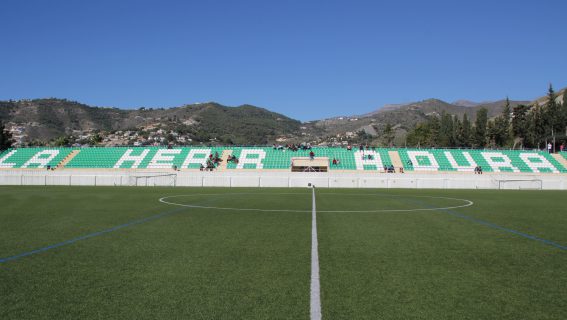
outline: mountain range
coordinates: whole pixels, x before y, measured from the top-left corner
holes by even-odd
[[[213,102],[187,105],[169,108],[127,110],[115,108],[95,107],[64,99],[45,99],[0,101],[0,121],[26,141],[38,140],[44,142],[62,136],[83,135],[87,132],[112,132],[124,130],[141,131],[159,128],[183,133],[190,137],[193,142],[233,144],[269,144],[279,142],[313,142],[317,143],[338,137],[351,137],[357,132],[363,131],[370,135],[378,135],[388,123],[396,130],[396,135],[401,136],[418,123],[426,120],[427,116],[438,115],[444,112],[461,117],[465,114],[473,121],[479,108],[487,108],[489,117],[494,117],[502,113],[506,100],[479,103],[466,100],[458,100],[451,103],[436,99],[400,104],[389,104],[366,114],[336,117],[303,123],[299,121],[263,108],[247,105],[228,107]],[[510,101],[511,107],[521,104],[545,103],[545,96],[531,101]],[[558,102],[562,102],[567,92],[566,88],[559,91],[557,95]]]

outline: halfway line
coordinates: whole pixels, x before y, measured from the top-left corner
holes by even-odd
[[[322,317],[321,312],[320,289],[319,263],[318,250],[317,228],[316,219],[316,209],[315,190],[313,187],[312,192],[312,235],[311,258],[311,287],[310,302],[310,320],[321,320]]]

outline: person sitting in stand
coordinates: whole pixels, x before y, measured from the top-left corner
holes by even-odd
[[[347,148],[348,151],[351,151],[352,150],[352,146],[350,145],[348,145]]]
[[[402,173],[404,173],[404,167],[403,166],[399,168],[399,172]]]
[[[476,166],[474,169],[474,174],[482,174],[482,170],[481,166]]]
[[[332,165],[337,165],[337,159],[335,158],[333,158],[332,163]]]
[[[215,170],[215,165],[213,161],[209,159],[208,161],[207,159],[207,170],[212,171],[213,171],[214,168]]]
[[[310,159],[310,160],[314,160],[315,155],[313,151],[310,151],[309,155]]]
[[[200,167],[200,171],[204,171],[205,167],[201,162]]]
[[[238,158],[237,160],[236,156],[232,155],[228,157],[227,162],[232,162],[237,164],[238,162]]]

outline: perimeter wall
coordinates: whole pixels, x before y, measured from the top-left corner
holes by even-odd
[[[306,187],[310,184],[320,188],[405,188],[460,189],[528,189],[567,190],[567,174],[561,174],[541,173],[537,174],[497,173],[478,175],[470,173],[378,173],[360,172],[297,173],[276,171],[246,171],[236,172],[224,171],[212,172],[188,171],[110,170],[62,170],[47,171],[37,170],[0,170],[0,185],[52,185],[75,186],[152,186],[207,187]]]

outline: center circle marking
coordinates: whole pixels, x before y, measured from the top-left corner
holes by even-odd
[[[388,212],[412,212],[425,211],[448,210],[472,206],[474,202],[470,200],[457,198],[434,196],[415,196],[393,195],[368,194],[355,194],[333,193],[321,193],[318,195],[322,195],[375,196],[380,196],[404,198],[422,198],[437,199],[461,201],[462,205],[442,207],[421,208],[405,209],[389,209],[367,210],[317,210],[317,212],[324,213],[365,213]],[[159,202],[171,205],[191,208],[224,210],[233,211],[245,211],[268,212],[311,212],[311,210],[279,209],[238,208],[226,207],[204,206],[179,203],[171,201],[169,200],[173,198],[185,197],[204,196],[242,195],[260,195],[257,193],[236,193],[220,194],[193,194],[168,196],[160,198]],[[271,193],[268,195],[310,195],[305,193]]]

